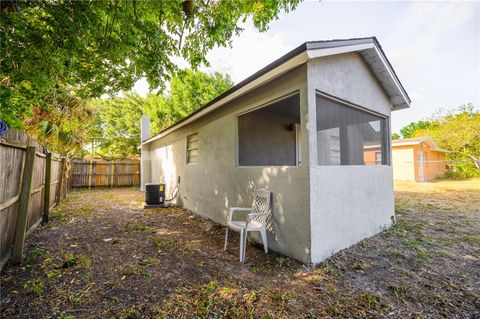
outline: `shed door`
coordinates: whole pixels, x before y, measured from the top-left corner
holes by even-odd
[[[420,151],[418,153],[417,151],[418,169],[418,176],[419,182],[424,182],[424,153]]]

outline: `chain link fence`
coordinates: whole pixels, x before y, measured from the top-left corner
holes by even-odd
[[[480,164],[472,160],[432,160],[421,158],[414,161],[402,160],[393,161],[394,179],[398,181],[427,182],[433,182],[445,180],[466,179],[477,177],[480,177]]]

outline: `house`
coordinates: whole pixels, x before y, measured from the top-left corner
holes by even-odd
[[[423,182],[430,181],[442,176],[447,169],[445,156],[448,151],[440,148],[427,136],[421,137],[393,140],[392,143],[392,158],[394,177],[395,180],[403,180],[419,182]]]
[[[220,223],[226,223],[228,208],[234,206],[247,207],[251,205],[253,188],[265,188],[272,191],[272,221],[268,239],[270,248],[306,263],[318,263],[336,252],[389,227],[394,221],[394,202],[390,144],[390,112],[409,107],[410,100],[376,38],[371,38],[307,42],[260,70],[182,120],[154,136],[148,137],[148,123],[144,120],[141,146],[142,160],[142,185],[148,182],[164,182],[171,191],[180,178],[181,184],[177,204]],[[378,148],[379,154],[375,161],[366,163],[365,152],[374,147]]]

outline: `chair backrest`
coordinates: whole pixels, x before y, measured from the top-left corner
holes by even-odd
[[[257,189],[254,193],[254,198],[252,206],[251,213],[256,214],[269,214],[271,210],[271,192],[261,189]],[[268,216],[268,215],[264,215],[260,216],[254,216],[249,220],[264,224]]]

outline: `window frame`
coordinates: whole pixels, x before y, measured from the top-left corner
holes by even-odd
[[[375,165],[382,165],[381,161],[378,161],[377,156],[379,153],[382,159],[383,162],[382,154],[381,153],[383,152],[377,151],[375,153]]]
[[[301,153],[302,151],[300,139],[301,137],[302,115],[301,108],[301,97],[300,90],[296,89],[296,90],[286,94],[274,98],[263,103],[259,103],[252,107],[248,109],[235,114],[235,121],[234,125],[235,133],[235,167],[244,168],[274,167],[300,167],[302,164],[302,158]],[[300,96],[299,97],[299,105],[298,105],[300,113],[300,123],[295,125],[294,132],[295,130],[295,150],[296,154],[295,165],[258,165],[254,166],[244,165],[240,165],[239,160],[240,155],[239,152],[239,148],[240,140],[239,131],[238,120],[240,116],[253,112],[263,108],[268,107],[283,100],[284,100],[296,95]]]
[[[384,130],[384,134],[382,134],[380,142],[383,147],[381,147],[382,163],[377,165],[369,165],[347,164],[325,165],[320,165],[318,162],[318,152],[319,152],[317,139],[315,142],[317,146],[317,152],[316,156],[317,160],[315,162],[317,167],[345,166],[391,166],[391,155],[390,148],[391,150],[390,127],[390,116],[380,113],[360,105],[316,89],[315,92],[315,116],[317,113],[317,96],[331,101],[339,104],[344,107],[352,109],[356,111],[363,112],[379,117],[381,120],[380,124]],[[318,131],[318,127],[316,127],[315,139]],[[317,120],[315,117],[315,125],[317,125]]]
[[[199,143],[198,132],[196,132],[194,133],[188,134],[186,137],[186,145],[185,149],[186,151],[186,164],[198,164],[199,154]],[[193,142],[196,142],[196,148],[191,148],[190,149],[189,144]],[[197,151],[197,155],[195,156],[191,156],[188,154],[192,151]],[[196,137],[196,140],[192,141],[189,139],[194,136]],[[196,160],[195,162],[190,161],[190,160],[192,157],[197,159]]]

